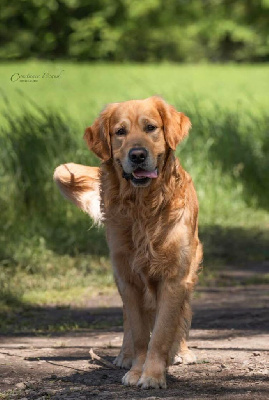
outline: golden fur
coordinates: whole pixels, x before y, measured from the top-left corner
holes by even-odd
[[[119,367],[131,368],[123,378],[124,385],[136,385],[146,388],[166,387],[166,369],[172,362],[195,362],[195,355],[187,348],[186,341],[191,321],[190,295],[197,279],[197,273],[202,257],[202,247],[198,238],[198,201],[191,177],[181,166],[174,154],[177,144],[187,135],[191,125],[188,118],[158,97],[111,104],[103,111],[93,125],[85,130],[85,138],[89,146],[103,161],[99,169],[73,164],[65,164],[56,169],[54,177],[63,193],[82,209],[105,224],[107,238],[116,283],[124,304],[124,336],[122,348],[115,362]],[[137,186],[137,180],[124,179],[123,175],[131,166],[129,156],[130,149],[142,146],[148,150],[148,165],[157,166],[158,172],[156,179],[145,179],[145,185]]]

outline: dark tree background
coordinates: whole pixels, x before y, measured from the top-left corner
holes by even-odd
[[[203,60],[218,61],[256,62],[269,60],[269,0],[0,0],[0,60],[36,58],[50,59],[59,58],[78,60],[135,61],[149,61],[164,60],[194,62]]]

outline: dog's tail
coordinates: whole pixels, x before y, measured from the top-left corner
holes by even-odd
[[[100,192],[99,167],[90,167],[78,164],[70,163],[59,165],[55,170],[53,177],[63,195],[91,217],[96,224],[101,224],[102,220],[102,215],[100,207]]]

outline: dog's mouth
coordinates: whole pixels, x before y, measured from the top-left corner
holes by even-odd
[[[138,179],[138,180],[146,178],[155,179],[158,177],[158,172],[157,168],[153,171],[148,171],[141,168],[139,168],[132,172],[132,176],[136,179]]]
[[[156,179],[158,176],[158,169],[156,168],[155,170],[151,171],[146,170],[139,167],[131,173],[129,173],[123,172],[123,176],[126,180],[130,180],[133,185],[136,186],[148,186],[150,183],[152,179]]]

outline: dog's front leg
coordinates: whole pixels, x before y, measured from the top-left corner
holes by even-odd
[[[166,388],[166,369],[169,364],[168,360],[170,351],[176,337],[181,310],[187,294],[187,290],[183,282],[179,282],[178,280],[169,280],[167,279],[160,283],[158,290],[157,310],[155,322],[149,345],[147,356],[143,369],[142,375],[138,383],[138,385],[145,389],[150,388]]]
[[[125,282],[121,291],[127,317],[130,325],[133,342],[134,356],[131,369],[125,375],[122,380],[124,385],[136,385],[142,373],[143,366],[145,361],[150,337],[149,320],[146,316],[143,307],[143,292],[133,284]]]
[[[124,333],[122,346],[119,354],[116,358],[113,363],[117,366],[121,368],[129,369],[132,365],[133,355],[133,342],[131,329],[129,321],[126,313],[124,305],[123,308],[123,323]]]

